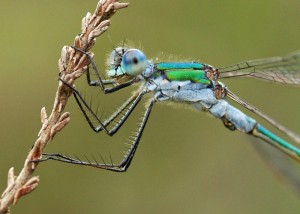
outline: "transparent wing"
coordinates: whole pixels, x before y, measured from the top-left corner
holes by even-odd
[[[237,64],[226,67],[219,68],[220,75],[219,78],[244,77],[250,77],[262,79],[280,83],[300,85],[300,50],[292,53],[285,57],[274,57],[254,60],[242,62]]]
[[[290,130],[276,121],[266,114],[262,112],[262,111],[248,103],[236,95],[231,91],[227,88],[226,89],[227,97],[244,107],[262,118],[268,122],[273,126],[279,130],[284,133],[292,139],[297,143],[300,144],[300,136],[296,133]]]
[[[289,185],[290,185],[291,189],[300,197],[300,181],[299,164],[291,159],[283,153],[279,151],[275,148],[267,144],[259,143],[256,139],[252,138],[251,137],[252,144],[257,151],[260,156],[265,162],[272,170],[275,174],[276,177],[281,181]]]

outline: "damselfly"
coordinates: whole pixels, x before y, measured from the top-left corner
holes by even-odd
[[[109,68],[107,74],[110,79],[103,79],[95,63],[92,59],[89,54],[73,47],[77,51],[87,54],[98,80],[91,80],[90,73],[90,69],[86,71],[88,85],[100,87],[104,93],[112,93],[116,91],[135,84],[140,84],[140,86],[127,101],[120,106],[108,119],[102,122],[83,97],[75,88],[62,80],[66,84],[72,89],[74,96],[90,127],[96,132],[104,131],[110,135],[115,134],[127,119],[146,93],[153,94],[147,103],[141,124],[140,124],[129,149],[122,160],[119,164],[110,164],[87,161],[76,159],[60,154],[55,154],[51,153],[43,154],[43,160],[52,160],[88,166],[120,172],[126,171],[132,161],[153,106],[157,102],[170,101],[190,104],[197,109],[207,111],[215,117],[220,119],[227,128],[240,131],[258,138],[270,144],[294,159],[300,162],[300,150],[294,146],[271,132],[252,118],[248,116],[227,102],[226,98],[230,99],[256,114],[287,135],[296,143],[300,144],[300,137],[295,133],[289,130],[253,106],[237,96],[218,80],[225,78],[245,77],[261,79],[275,82],[298,85],[300,84],[300,51],[295,52],[290,54],[285,57],[274,57],[243,62],[230,66],[217,69],[210,65],[197,62],[164,62],[154,63],[150,60],[147,60],[145,54],[141,51],[137,49],[131,49],[124,47],[119,47],[113,50],[109,59]],[[107,128],[113,121],[116,123],[111,130]],[[117,121],[114,120],[122,115]],[[93,121],[97,121],[96,125]]]

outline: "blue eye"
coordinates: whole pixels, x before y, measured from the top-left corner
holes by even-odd
[[[135,76],[139,75],[146,69],[147,63],[146,57],[143,52],[137,49],[128,49],[124,54],[122,58],[121,66],[124,72],[129,75],[131,76]]]

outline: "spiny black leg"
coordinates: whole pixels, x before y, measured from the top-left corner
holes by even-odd
[[[144,94],[143,87],[142,85],[129,99],[128,99],[106,120],[102,123],[101,120],[97,115],[91,108],[91,107],[85,100],[79,92],[79,91],[74,88],[64,81],[65,80],[60,79],[63,83],[67,85],[73,92],[73,94],[78,105],[80,109],[84,115],[88,123],[93,130],[98,133],[99,132],[103,130],[105,130],[107,134],[111,136],[115,134],[124,123],[126,120],[130,115],[141,99]],[[110,131],[106,127],[119,115],[126,109],[127,107],[127,109],[124,114],[116,124]],[[99,126],[95,126],[88,114],[89,112],[93,118],[94,119],[100,124]]]
[[[107,132],[110,136],[111,136],[117,132],[120,127],[121,127],[132,112],[139,102],[144,94],[143,90],[142,89],[144,88],[140,88],[115,111],[109,118],[102,123],[100,119],[83,98],[75,88],[73,92],[73,93],[77,103],[80,109],[84,115],[88,123],[93,130],[98,133],[99,132],[103,130],[102,124],[105,128],[106,127],[113,121],[127,108],[127,109],[124,114],[112,129]],[[88,114],[88,113],[91,114],[92,118],[101,124],[99,126],[95,126]]]
[[[90,78],[89,68],[87,71],[87,80],[89,85],[94,86],[100,86],[104,93],[112,93],[116,91],[129,86],[138,80],[135,78],[132,79],[124,83],[119,84],[110,88],[105,88],[105,83],[109,84],[114,80],[102,80],[98,69],[96,64],[92,58],[88,53],[83,51],[79,49],[74,46],[70,46],[73,48],[77,51],[78,51],[87,56],[96,74],[98,80],[96,81],[91,81]]]
[[[112,93],[119,90],[127,87],[138,81],[136,78],[134,78],[128,81],[117,85],[110,88],[105,88],[104,91],[105,94],[110,93]]]
[[[153,98],[148,105],[147,107],[141,123],[137,131],[137,133],[133,141],[133,143],[129,151],[125,154],[124,158],[119,165],[119,166],[122,171],[126,171],[130,165],[136,151],[143,133],[145,127],[148,120],[155,101]]]
[[[111,130],[109,130],[110,135],[111,135],[115,134],[124,123],[130,115],[140,101],[144,93],[143,91],[139,92],[137,92],[131,97],[128,100],[132,99],[132,103],[126,102],[119,108],[117,110],[111,117],[104,121],[106,125],[110,123],[126,108],[128,109],[126,111],[120,119]],[[100,126],[99,126],[100,128],[102,127]],[[128,108],[126,107],[129,106]]]
[[[83,161],[76,156],[77,159],[72,158],[68,156],[58,153],[44,153],[43,156],[44,158],[34,161],[35,162],[41,162],[49,160],[53,160],[68,163],[73,164],[90,166],[98,168],[110,170],[115,171],[117,171],[110,168],[114,168],[114,164],[98,163],[97,161],[93,162],[90,162],[87,158],[87,161]]]
[[[86,76],[87,82],[89,86],[100,86],[99,81],[95,80],[91,80],[90,76],[90,72],[89,67],[86,72]],[[116,81],[112,79],[105,79],[103,80],[102,81],[103,85],[111,84],[110,85],[116,84]]]
[[[149,103],[143,116],[142,121],[137,131],[137,133],[129,150],[125,155],[122,161],[118,165],[101,163],[96,162],[90,162],[87,158],[87,161],[83,161],[79,159],[70,158],[70,157],[62,155],[63,154],[52,154],[46,153],[42,155],[47,157],[43,159],[41,159],[41,161],[50,160],[54,160],[68,163],[94,167],[113,171],[118,172],[124,172],[127,170],[131,163],[136,151],[138,146],[145,127],[151,112],[153,105],[155,101],[153,98]]]
[[[76,94],[75,99],[77,95],[81,100],[83,100],[85,105],[89,112],[90,112],[95,115],[91,108],[90,107],[86,102],[80,93],[76,89],[60,78],[58,79],[63,82],[65,85],[71,89],[74,95]],[[97,120],[97,121],[100,125],[102,129],[106,131],[107,134],[109,134],[109,132],[105,126],[97,116],[95,117]],[[79,107],[82,108],[82,106]],[[76,100],[77,102],[77,99]]]
[[[112,93],[119,90],[127,87],[131,85],[136,82],[138,81],[136,80],[138,79],[134,78],[126,82],[120,84],[115,82],[113,79],[101,80],[102,85],[103,85],[104,88],[102,88],[102,87],[99,82],[101,82],[98,80],[90,80],[90,76],[89,79],[87,79],[89,86],[100,86],[100,87],[103,91],[105,94]],[[105,85],[114,85],[113,87],[105,88],[104,84]],[[86,74],[89,76],[89,69],[88,69]]]
[[[72,45],[71,47],[75,49],[77,51],[78,51],[87,56],[96,74],[98,81],[98,83],[97,83],[104,92],[104,88],[105,89],[101,76],[100,78],[100,74],[96,64],[90,55],[89,53],[88,55],[88,53],[84,51],[79,49],[76,47]]]

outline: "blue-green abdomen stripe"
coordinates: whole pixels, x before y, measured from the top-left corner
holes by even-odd
[[[287,142],[274,134],[262,126],[263,125],[258,124],[256,128],[258,132],[259,132],[266,136],[277,143],[278,144],[283,147],[289,150],[294,152],[295,153],[299,156],[300,156],[300,150]]]

